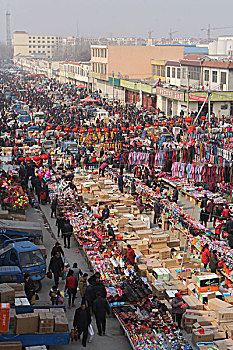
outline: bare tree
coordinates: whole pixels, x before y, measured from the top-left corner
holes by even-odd
[[[54,51],[53,58],[55,60],[66,60],[66,59],[70,61],[89,61],[91,58],[91,53],[90,44],[81,40],[76,39],[75,42],[67,43],[65,43],[58,45]]]

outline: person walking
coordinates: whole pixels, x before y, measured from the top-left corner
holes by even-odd
[[[213,211],[214,207],[214,203],[213,199],[210,199],[207,203],[207,205],[206,210],[209,216],[210,223],[211,221],[212,223]]]
[[[64,256],[64,252],[59,242],[56,242],[54,247],[52,249],[51,253],[51,257],[55,256],[58,251],[62,256]]]
[[[54,214],[56,218],[56,210],[58,202],[58,196],[57,194],[53,200],[52,199],[51,208],[51,218],[53,218],[53,214]]]
[[[138,198],[136,202],[136,205],[138,209],[140,211],[140,215],[142,213],[145,208],[144,204],[143,206],[142,197],[140,196],[138,196]]]
[[[66,292],[66,289],[69,297],[68,302],[68,308],[71,308],[71,298],[72,300],[72,307],[76,306],[75,305],[74,303],[77,291],[78,281],[76,276],[74,276],[74,272],[71,268],[68,273],[66,278],[66,282],[64,291]]]
[[[206,194],[204,194],[204,197],[201,202],[200,208],[205,208],[206,210],[208,199],[208,198]]]
[[[178,189],[174,189],[172,197],[172,202],[177,203],[179,194]]]
[[[65,218],[62,212],[60,212],[62,211],[58,212],[57,217],[57,223],[56,221],[58,229],[57,234],[58,238],[60,236],[60,232],[61,234],[64,226],[65,220]]]
[[[124,185],[123,175],[121,173],[118,177],[118,187],[120,192],[123,193],[123,189]]]
[[[216,273],[216,269],[217,271],[219,261],[217,255],[217,250],[213,250],[213,251],[210,258],[209,265],[210,268],[212,273]]]
[[[208,246],[208,244],[205,244],[201,251],[201,255],[202,255],[201,261],[204,265],[205,270],[206,269],[208,264],[209,264],[210,258],[210,252]]]
[[[82,340],[82,344],[85,348],[86,346],[86,345],[88,334],[88,327],[91,323],[91,316],[89,310],[84,302],[82,302],[80,307],[77,309],[76,309],[73,321],[73,327],[78,330],[78,334],[79,338],[83,333]]]
[[[172,308],[172,314],[177,323],[179,328],[182,329],[181,325],[182,317],[182,316],[185,311],[185,307],[187,304],[185,306],[185,303],[180,292],[177,292],[172,300],[172,304],[171,302]]]
[[[160,210],[160,206],[158,202],[156,200],[154,203],[154,224],[158,223],[157,222],[158,217],[159,219]]]
[[[80,268],[79,269],[77,263],[73,263],[73,265],[72,269],[74,272],[74,276],[76,276],[78,281],[79,281],[79,279],[82,275],[83,274]]]
[[[64,265],[63,261],[59,252],[56,252],[55,256],[52,257],[50,261],[49,267],[49,271],[51,271],[53,273],[54,277],[54,281],[56,286],[58,286],[59,282],[59,275],[64,269]]]
[[[93,305],[93,311],[95,315],[97,328],[98,330],[98,335],[100,336],[105,335],[106,327],[106,312],[109,316],[110,312],[110,311],[106,298],[102,297],[100,293],[98,292],[97,294],[97,298],[94,300]]]
[[[65,223],[64,222],[63,230],[62,234],[63,233],[64,244],[64,248],[66,248],[70,249],[70,239],[73,232],[73,226],[71,225],[69,220],[67,219]]]
[[[87,285],[88,274],[86,273],[84,273],[83,276],[80,277],[79,283],[79,287],[80,295],[82,299],[82,303],[83,302],[85,298],[84,299],[86,291],[88,284]]]
[[[30,277],[28,273],[25,273],[24,276],[24,287],[25,293],[30,304],[32,303],[33,296],[35,295],[35,285],[31,278]],[[33,304],[35,303],[34,301]]]

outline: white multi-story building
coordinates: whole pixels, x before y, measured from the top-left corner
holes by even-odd
[[[53,58],[54,53],[57,48],[62,44],[62,37],[58,36],[48,35],[30,35],[24,31],[15,31],[13,35],[14,56],[30,56],[30,55],[38,57]]]

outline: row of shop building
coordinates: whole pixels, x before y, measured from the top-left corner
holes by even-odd
[[[103,96],[112,99],[116,99],[124,103],[135,103],[146,108],[155,107],[169,116],[179,115],[182,111],[186,114],[187,110],[194,113],[198,111],[209,93],[210,99],[210,112],[216,115],[233,115],[233,63],[229,60],[222,61],[210,59],[208,55],[202,55],[200,49],[194,51],[181,46],[142,47],[117,47],[94,45],[91,49],[91,62],[57,62],[21,56],[14,56],[14,63],[20,68],[33,74],[41,74],[58,80],[62,83],[69,83],[75,85],[84,84],[90,92],[98,90]],[[201,113],[206,114],[208,110],[208,102],[207,100]]]

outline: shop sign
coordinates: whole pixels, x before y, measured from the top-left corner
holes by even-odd
[[[211,91],[211,102],[218,102],[225,101],[223,102],[229,101],[233,101],[233,91],[223,91],[219,92],[215,91]],[[197,97],[200,97],[205,99],[207,95],[207,93],[205,92],[194,92],[194,94],[190,94],[189,96],[189,100],[192,101],[192,100],[195,101]],[[185,100],[186,102],[188,98],[188,94],[186,93],[185,93]],[[191,98],[191,96],[195,96],[195,99]],[[201,101],[202,103],[202,99],[197,101]]]
[[[189,99],[201,102],[206,102],[204,101],[208,102],[208,100],[207,96],[205,97],[194,95],[190,94],[189,97]]]
[[[156,95],[160,95],[164,97],[176,100],[183,101],[184,101],[184,93],[182,92],[169,89],[160,87],[157,87],[156,90]]]

